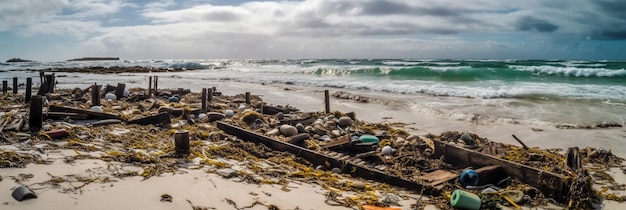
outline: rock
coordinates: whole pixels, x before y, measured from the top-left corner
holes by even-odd
[[[315,169],[318,170],[324,170],[325,167],[322,165],[318,165],[318,167],[317,165]]]
[[[405,143],[406,141],[404,138],[400,137],[398,137],[395,142],[397,146],[398,145],[401,145]]]
[[[216,171],[217,173],[218,174],[225,178],[231,178],[237,175],[237,171],[234,170],[230,168],[221,168],[223,169],[219,169]]]
[[[225,112],[225,116],[228,118],[232,117],[233,115],[234,117],[234,111],[229,109],[228,108]]]
[[[206,114],[208,117],[208,121],[211,122],[223,119],[226,117],[224,114],[217,112],[209,112]]]
[[[366,189],[366,184],[362,182],[358,181],[353,184],[353,185],[355,188],[363,190]]]
[[[101,107],[102,106],[93,106],[89,109],[91,110],[89,111],[96,112],[102,113],[103,111]]]
[[[330,142],[332,140],[330,136],[326,135],[324,135],[320,137],[320,139],[326,142]]]
[[[124,97],[128,97],[129,95],[130,94],[128,90],[124,89],[123,92],[122,96]]]
[[[336,137],[341,135],[341,131],[339,130],[333,130],[332,129],[331,134]]]
[[[281,120],[285,119],[284,118],[284,113],[280,112],[279,111],[276,115],[276,119]]]
[[[168,101],[171,102],[179,102],[180,99],[176,96],[173,96],[169,98]]]
[[[202,113],[198,115],[198,119],[201,120],[205,120],[203,119],[207,118],[207,114],[203,113]]]
[[[336,167],[332,169],[331,168],[331,172],[335,174],[341,174],[342,172],[342,170]]]
[[[544,161],[545,157],[543,154],[531,153],[529,153],[529,161]]]
[[[324,123],[324,127],[329,128],[334,128],[336,125],[337,124],[333,121],[328,121]]]
[[[392,154],[393,150],[392,147],[387,145],[388,146],[384,146],[381,150],[381,153],[384,155],[388,155]]]
[[[283,126],[282,124],[279,128],[281,134],[288,137],[293,136],[298,134],[298,130],[293,126],[285,124]]]
[[[299,123],[297,124],[295,125],[297,126],[295,126],[299,133],[303,133],[307,131],[306,130],[303,124]]]
[[[117,100],[117,98],[115,94],[111,93],[107,93],[104,98],[106,100]]]
[[[191,119],[196,119],[196,116],[193,114],[189,114],[188,118]]]
[[[341,117],[340,119],[339,117],[338,124],[339,126],[344,127],[351,126],[353,122],[351,118],[349,117]]]
[[[359,136],[351,136],[351,141],[359,141]]]

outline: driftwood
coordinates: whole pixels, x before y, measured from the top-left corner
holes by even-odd
[[[467,149],[459,147],[443,142],[434,140],[435,150],[435,157],[443,157],[444,161],[458,167],[479,167],[496,165],[500,166],[505,173],[526,183],[542,191],[545,196],[552,198],[559,202],[563,203],[567,202],[568,188],[569,184],[568,177],[558,174],[517,163]]]
[[[88,118],[88,115],[86,114],[77,113],[59,112],[47,112],[45,113],[44,114],[44,119],[64,119],[69,117],[70,119],[77,120],[84,120]]]
[[[363,178],[384,182],[388,183],[388,184],[413,190],[429,195],[437,195],[442,192],[430,185],[427,185],[409,180],[386,173],[380,170],[367,168],[357,163],[350,162],[349,159],[343,159],[335,158],[325,154],[317,152],[298,146],[251,132],[244,129],[221,122],[217,121],[217,127],[229,134],[234,135],[245,141],[250,141],[260,143],[278,151],[286,151],[301,157],[315,165],[324,165],[328,164],[331,167],[335,167],[339,168],[346,173]]]
[[[117,119],[104,119],[106,120],[102,120],[91,123],[89,125],[93,127],[108,125],[113,124],[118,124],[122,123],[122,121]]]
[[[171,122],[170,119],[169,114],[167,112],[163,112],[150,116],[131,120],[126,123],[131,124],[145,125],[154,124],[154,125],[163,123],[167,124]]]
[[[73,113],[87,115],[87,119],[120,119],[119,115],[104,113],[98,112],[94,112],[89,110],[85,110],[68,107],[54,105],[50,105],[48,109],[51,112],[60,112]]]

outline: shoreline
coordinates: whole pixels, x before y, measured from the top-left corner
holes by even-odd
[[[588,136],[594,136],[599,132],[571,132],[572,130],[540,128],[544,131],[536,132],[532,128],[537,126],[489,123],[483,124],[464,121],[454,121],[442,119],[427,115],[420,115],[414,116],[407,107],[399,106],[392,106],[374,103],[362,103],[350,100],[331,98],[331,110],[337,110],[343,112],[355,112],[357,119],[375,123],[392,124],[399,127],[405,127],[407,131],[423,136],[429,133],[438,134],[442,132],[451,130],[474,133],[484,138],[514,145],[519,145],[509,136],[513,133],[517,132],[522,134],[515,134],[531,147],[548,148],[560,147],[565,149],[571,145],[585,147],[579,142],[572,142],[567,140],[574,137],[581,138]],[[293,86],[246,84],[230,82],[214,84],[224,95],[237,95],[253,89],[261,93],[251,92],[252,95],[257,95],[265,102],[270,104],[289,105],[297,108],[304,112],[315,111],[320,111],[323,106],[323,88],[298,88]],[[196,198],[200,201],[204,198],[191,196],[186,192],[185,186],[195,193],[202,193],[203,188],[196,188],[194,184],[204,179],[216,181],[214,175],[208,175],[202,170],[192,170],[168,177],[167,174],[150,178],[149,186],[158,188],[160,182],[154,180],[164,178],[159,181],[181,185],[170,192],[155,192],[144,196],[135,196],[138,200],[151,203],[134,207],[145,207],[153,204],[155,209],[187,208],[191,206],[188,202],[179,200],[179,196]],[[103,183],[99,185],[88,185],[90,191],[98,192],[102,190],[101,195],[84,196],[79,195],[81,203],[85,202],[89,205],[98,204],[102,202],[98,196],[118,193],[126,195],[130,193],[146,193],[145,189],[137,191],[133,191],[133,186],[140,188],[149,188],[136,178],[123,178],[111,187],[112,191],[104,190],[109,183]],[[322,202],[325,198],[321,192],[329,189],[320,190],[319,186],[308,187],[297,185],[298,189],[303,188],[303,193],[312,203],[295,202],[296,206],[282,207],[286,208],[299,208],[310,209],[299,205],[307,205],[327,209],[332,209]],[[262,204],[271,205],[293,201],[302,201],[293,197],[295,193],[281,193],[277,191],[272,193],[275,197],[269,196]],[[233,207],[226,199],[210,200],[206,203],[190,199],[195,206],[213,207],[215,203],[221,204],[216,209]],[[97,161],[76,161],[87,167],[75,172],[79,174],[93,169],[106,167]],[[171,205],[158,202],[156,196],[160,193],[170,194],[177,201]],[[247,195],[242,199],[234,202],[244,205],[255,202],[250,197],[261,197],[266,194],[254,191],[257,195]],[[217,186],[225,185],[227,189],[240,188],[245,190],[235,192],[235,194],[244,194],[248,191],[252,191],[250,187],[225,184],[219,180]],[[30,172],[34,170],[38,172],[37,179],[47,176],[37,169],[46,170],[40,167],[32,168],[30,164],[24,171],[11,171],[17,177],[22,172]],[[79,199],[73,198],[75,205],[70,205],[73,199],[65,199],[59,202],[65,207],[75,209],[81,209],[85,207],[76,204]],[[120,207],[124,208],[131,207],[133,200],[126,197],[119,202]],[[57,161],[61,161],[69,156],[75,156],[74,151],[62,151],[62,156],[57,156]],[[617,132],[625,132],[618,129],[607,129],[599,133],[610,136]],[[33,200],[22,203],[33,207],[44,204],[39,200]],[[620,144],[612,139],[605,136],[603,145]],[[160,88],[177,88],[171,82],[160,83]],[[10,198],[6,206],[27,207],[21,206]],[[621,150],[615,150],[614,154],[623,157],[625,152]],[[4,182],[0,182],[0,186],[8,183],[9,178],[3,174]],[[64,193],[49,194],[46,190],[43,195],[63,196]],[[598,147],[592,142],[587,142],[589,146]],[[180,175],[184,176],[186,181],[181,182]],[[409,197],[416,198],[414,194],[407,193]],[[554,142],[546,142],[545,139],[553,139]],[[408,203],[416,201],[408,198]],[[403,204],[404,208],[411,204]],[[624,180],[622,176],[617,181]],[[233,182],[230,180],[222,180],[226,182]],[[220,187],[216,192],[222,192]],[[128,185],[123,188],[119,185]],[[263,207],[257,206],[256,210]],[[283,198],[277,198],[280,194]],[[610,148],[621,148],[618,146]],[[114,205],[102,207],[107,208]]]

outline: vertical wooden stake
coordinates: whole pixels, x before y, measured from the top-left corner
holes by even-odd
[[[4,80],[3,80],[2,84],[2,88],[3,94],[6,94],[8,91],[8,81]]]
[[[31,133],[35,133],[39,131],[42,127],[42,122],[43,118],[42,115],[43,101],[41,96],[37,95],[36,96],[32,96],[30,103],[29,124],[30,129]]]
[[[17,77],[13,77],[13,93],[16,94],[17,94],[18,90],[18,79]]]
[[[154,76],[154,90],[153,92],[156,97],[158,94],[158,76]]]
[[[99,106],[101,105],[100,100],[101,102],[100,91],[100,86],[96,84],[93,84],[91,90],[91,98],[92,106]]]
[[[54,93],[56,84],[55,78],[55,74],[53,73],[51,76],[50,84],[50,88],[49,93]]]
[[[152,83],[153,77],[151,76],[149,76],[149,82],[148,93],[148,97],[152,97]]]
[[[203,88],[202,91],[201,102],[202,106],[201,110],[202,112],[206,112],[207,110],[207,88]]]
[[[330,105],[329,90],[325,90],[324,95],[325,93],[324,103],[325,101],[325,111],[326,113],[330,113]]]
[[[180,156],[181,155],[187,155],[191,152],[189,152],[190,148],[189,143],[189,132],[186,130],[180,130],[182,131],[177,131],[175,134],[175,153]]]
[[[216,91],[216,87],[212,87],[212,91],[216,92],[214,91]]]
[[[115,94],[117,98],[117,100],[119,100],[123,98],[123,95],[125,87],[125,83],[118,83],[118,84],[115,90]]]
[[[245,100],[246,104],[250,104],[250,92],[245,92]]]
[[[213,91],[215,90],[211,89],[208,89],[208,93],[207,93],[208,95],[208,99],[207,99],[209,103],[211,103],[213,96]]]
[[[33,78],[29,77],[28,76],[26,84],[25,97],[25,102],[30,102],[32,94],[32,79]]]
[[[45,80],[45,73],[44,71],[40,71],[39,73],[40,77],[40,84],[43,85]]]

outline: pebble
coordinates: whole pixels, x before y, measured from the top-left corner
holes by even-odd
[[[128,97],[130,93],[129,92],[129,91],[125,89],[126,90],[124,90],[122,95],[124,96],[122,97]]]
[[[297,126],[295,126],[299,133],[303,133],[306,132],[305,126],[303,124],[299,123],[297,124],[295,125]]]
[[[349,117],[341,117],[340,119],[339,117],[338,124],[339,126],[344,127],[351,126],[353,122],[351,118]]]
[[[180,99],[178,97],[174,96],[171,97],[167,100],[170,102],[179,102]]]
[[[331,141],[331,137],[327,135],[324,135],[320,137],[320,139],[326,142],[327,142]]]
[[[281,134],[288,137],[293,136],[298,134],[298,130],[293,126],[284,124],[285,125],[281,125],[279,128]]]
[[[231,178],[237,175],[237,172],[234,170],[230,168],[221,168],[223,169],[219,169],[216,171],[217,173],[218,174],[225,178]]]
[[[395,143],[397,144],[395,145],[401,145],[405,143],[406,141],[404,138],[400,137],[397,138]]]
[[[213,121],[220,120],[226,117],[225,116],[225,115],[221,113],[217,112],[208,112],[207,115],[209,119],[209,121]]]
[[[208,117],[207,116],[205,113],[202,113],[198,115],[198,119],[202,120]]]
[[[336,167],[332,169],[331,168],[331,172],[337,174],[341,174],[342,172],[342,170]]]
[[[388,155],[392,154],[393,150],[392,147],[387,145],[388,146],[384,146],[381,151],[383,155]]]
[[[462,140],[467,144],[470,144],[473,140],[471,136],[472,135],[466,134],[468,133],[463,133],[460,138]]]
[[[234,111],[229,109],[225,111],[225,116],[228,118],[232,117],[233,115],[234,117]]]
[[[364,189],[366,188],[366,184],[362,182],[358,181],[354,183],[354,187],[358,189]]]
[[[117,98],[115,94],[111,93],[107,93],[104,98],[106,100],[117,100]]]
[[[276,119],[281,120],[285,119],[284,118],[284,113],[280,112],[279,111],[276,115]]]
[[[341,131],[337,130],[332,130],[331,133],[333,136],[340,136],[341,135]]]
[[[102,113],[103,111],[101,107],[99,106],[92,106],[90,109],[90,111],[94,112],[98,112]]]

